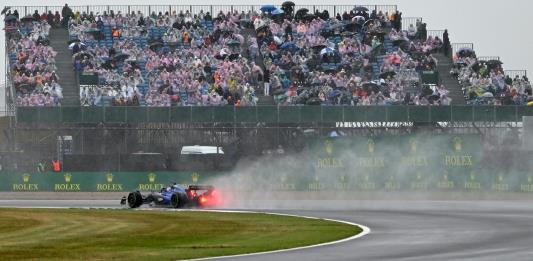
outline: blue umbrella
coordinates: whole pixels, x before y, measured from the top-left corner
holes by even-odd
[[[284,13],[284,11],[280,9],[276,9],[271,12],[273,16],[274,15],[279,15]]]
[[[278,9],[273,5],[265,5],[261,6],[260,10],[263,12],[270,12],[276,9]]]
[[[334,90],[330,92],[329,95],[330,98],[334,98],[340,95],[341,94],[340,91],[336,90]]]
[[[281,49],[283,50],[292,48],[294,45],[295,44],[291,41],[289,41],[284,43],[280,46],[280,50]]]

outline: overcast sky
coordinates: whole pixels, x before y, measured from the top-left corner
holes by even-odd
[[[292,0],[297,4],[313,4],[320,5],[329,4],[333,5],[370,4],[395,4],[403,13],[403,17],[422,17],[427,24],[429,30],[449,29],[451,43],[472,42],[478,56],[500,56],[503,62],[505,70],[527,70],[533,73],[533,52],[529,49],[533,47],[533,35],[529,26],[530,22],[529,18],[533,9],[533,1],[521,0],[410,0],[334,1],[298,1]],[[115,0],[82,0],[69,2],[69,5],[143,5],[147,3],[164,5],[213,4],[231,3],[237,5],[264,4],[268,3],[279,4],[284,1],[258,1],[242,0],[220,1],[187,0],[175,1]],[[2,0],[0,5],[17,6],[45,6],[64,5],[65,1],[48,0],[44,1],[32,0]],[[4,72],[5,61],[4,54],[5,35],[0,33],[1,48],[0,53],[0,71]],[[4,83],[4,77],[0,78],[0,83]]]

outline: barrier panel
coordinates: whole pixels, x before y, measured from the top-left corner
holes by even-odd
[[[68,6],[75,12],[80,11],[81,13],[85,12],[88,13],[92,12],[96,15],[98,13],[102,15],[104,11],[108,13],[112,10],[116,13],[121,12],[122,14],[140,11],[145,15],[151,14],[154,11],[157,15],[160,11],[164,14],[166,12],[172,13],[174,10],[178,13],[181,11],[185,12],[188,11],[193,14],[197,14],[203,11],[204,13],[209,12],[215,17],[220,11],[229,12],[238,11],[238,12],[251,10],[254,11],[259,11],[261,6],[259,5],[93,5],[89,6]],[[297,10],[301,8],[306,8],[313,12],[316,10],[322,11],[327,9],[332,17],[337,13],[341,14],[345,11],[350,12],[354,7],[354,5],[296,5],[294,10]],[[57,10],[60,14],[63,6],[12,6],[10,10],[18,10],[20,17],[33,14],[35,10],[38,10],[39,14],[50,11],[54,14]],[[371,11],[375,10],[378,12],[389,13],[389,14],[397,10],[397,5],[362,5]]]
[[[522,116],[533,116],[533,107],[529,106],[444,106],[440,107],[428,106],[262,106],[240,107],[229,106],[183,107],[120,107],[116,106],[104,107],[17,107],[17,123],[142,123],[146,122],[155,123],[236,123],[244,122],[253,123],[261,122],[270,123],[321,123],[344,122],[479,122],[499,122],[503,121],[522,122]]]
[[[277,157],[264,156],[260,169],[256,166],[241,166],[239,170],[234,172],[191,171],[117,172],[104,172],[18,173],[4,172],[0,173],[0,191],[33,192],[43,191],[56,192],[125,192],[134,190],[157,191],[169,184],[175,182],[181,184],[217,184],[214,179],[226,184],[232,184],[234,190],[253,190],[257,189],[279,191],[341,191],[466,191],[533,192],[533,170],[511,171],[509,167],[498,169],[488,164],[482,152],[481,139],[480,135],[413,135],[407,134],[396,136],[319,138],[308,139],[306,149],[299,155],[285,155]]]
[[[506,76],[508,76],[514,79],[517,76],[521,78],[525,76],[527,77],[527,71],[525,70],[505,70],[504,72]]]
[[[417,24],[422,22],[423,20],[423,18],[421,17],[403,17],[402,20],[402,30],[408,30],[411,24],[412,25],[415,27],[415,29],[417,28]]]
[[[60,173],[47,172],[43,173],[0,173],[0,191],[27,192],[36,192],[40,191],[47,192],[124,192],[136,190],[151,191],[158,191],[167,185],[175,182],[179,184],[199,184],[208,178],[224,174],[221,172],[150,172],[143,173],[139,172],[64,172]]]
[[[445,30],[427,30],[427,36],[430,37],[430,36],[434,38],[437,37],[442,40],[443,40],[443,37]]]
[[[500,57],[498,56],[480,56],[476,58],[481,61],[486,61],[495,60],[500,61]]]

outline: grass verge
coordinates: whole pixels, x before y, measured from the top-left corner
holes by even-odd
[[[345,224],[329,221],[263,214],[203,212],[187,212],[114,210],[46,209],[0,209],[0,256],[4,260],[173,260],[250,253],[283,249],[329,242],[352,236],[361,232],[360,228]]]

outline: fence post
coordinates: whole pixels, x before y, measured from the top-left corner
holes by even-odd
[[[233,5],[230,6],[231,13],[233,13]]]
[[[210,13],[212,17],[215,17],[213,13],[213,5],[210,5]]]

